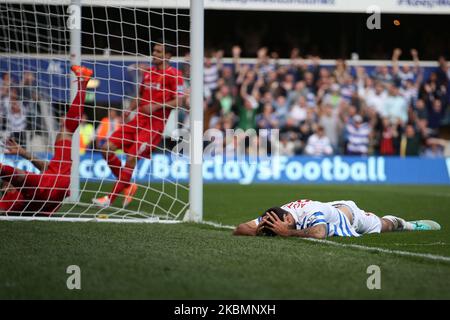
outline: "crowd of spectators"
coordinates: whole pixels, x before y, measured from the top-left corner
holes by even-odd
[[[279,151],[284,155],[329,155],[334,154],[357,155],[388,155],[437,157],[443,156],[444,144],[440,138],[442,126],[450,123],[449,92],[450,67],[443,56],[438,59],[439,66],[426,76],[419,64],[419,52],[413,48],[410,52],[413,64],[399,62],[402,52],[399,48],[394,50],[391,65],[379,65],[372,69],[361,66],[349,67],[345,60],[337,60],[333,67],[322,66],[318,57],[302,58],[298,49],[292,50],[290,64],[280,64],[277,53],[270,53],[266,47],[258,51],[255,65],[242,63],[240,47],[236,46],[232,50],[232,64],[223,64],[223,51],[208,53],[205,58],[204,68],[205,102],[205,130],[212,128],[224,130],[232,128],[249,129],[279,129],[280,137]],[[223,150],[227,150],[227,145],[236,142],[224,140],[219,142],[224,144]],[[251,153],[252,143],[246,142],[247,151]]]
[[[34,73],[30,72],[24,72],[19,83],[14,81],[9,73],[3,73],[0,80],[0,133],[13,138],[24,147],[26,143],[26,132],[38,134],[43,131],[43,125],[40,110],[39,102],[41,98],[37,88]]]
[[[333,66],[324,66],[318,57],[302,58],[298,49],[292,49],[290,63],[281,64],[278,55],[263,47],[257,52],[256,63],[248,64],[242,62],[240,47],[236,46],[232,48],[232,63],[223,63],[224,51],[206,53],[204,65],[204,96],[205,130],[214,128],[224,132],[228,129],[253,129],[260,134],[256,140],[245,142],[246,152],[262,154],[265,147],[270,154],[273,145],[262,142],[262,138],[267,138],[271,129],[278,129],[278,150],[283,155],[388,155],[439,157],[444,156],[445,142],[442,138],[442,128],[450,123],[449,83],[450,67],[443,57],[439,58],[437,68],[425,74],[419,63],[419,53],[413,49],[409,53],[413,61],[412,65],[399,62],[402,53],[400,49],[394,49],[391,65],[381,65],[371,68],[356,66],[349,67],[345,60],[337,60]],[[14,137],[23,146],[26,142],[26,132],[38,133],[44,131],[39,101],[41,97],[36,84],[35,74],[25,71],[17,84],[13,82],[9,73],[4,73],[0,80],[0,134]],[[81,153],[90,148],[99,148],[108,136],[123,124],[123,117],[117,109],[109,108],[110,112],[94,124],[85,115],[80,127],[81,136],[80,141]],[[213,143],[220,146],[217,152],[235,152],[236,139],[216,138]],[[189,76],[186,68],[184,75],[188,80]]]
[[[30,144],[37,143],[43,144],[44,142],[33,139],[37,136],[48,135],[52,129],[47,127],[48,122],[44,121],[44,116],[41,111],[41,103],[47,99],[39,92],[35,77],[35,73],[26,71],[22,75],[19,81],[14,81],[11,77],[9,73],[4,73],[0,80],[0,138],[3,142],[8,138],[12,138],[23,147],[30,147]],[[106,139],[113,131],[120,127],[123,121],[120,112],[115,109],[110,108],[108,114],[97,123],[88,118],[87,114],[83,114],[80,125],[80,155],[85,154],[88,149],[100,148]],[[54,114],[53,122],[57,125],[61,116]],[[47,148],[41,148],[43,152],[51,146],[47,142]]]

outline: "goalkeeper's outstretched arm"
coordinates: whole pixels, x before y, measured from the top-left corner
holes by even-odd
[[[36,168],[42,172],[46,170],[47,166],[47,162],[36,158],[34,157],[29,153],[22,147],[13,139],[8,139],[6,145],[6,154],[14,155],[18,155],[25,159],[30,161]]]

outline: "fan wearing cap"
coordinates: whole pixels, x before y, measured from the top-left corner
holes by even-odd
[[[440,230],[440,225],[436,222],[428,220],[407,221],[399,217],[392,215],[386,215],[381,218],[373,213],[364,211],[357,206],[355,202],[345,200],[329,202],[322,202],[310,200],[298,200],[286,204],[280,207],[273,207],[265,211],[263,215],[254,220],[243,223],[237,226],[234,231],[234,235],[259,236],[274,236],[311,238],[322,239],[330,236],[353,237],[358,237],[365,234],[399,231]]]

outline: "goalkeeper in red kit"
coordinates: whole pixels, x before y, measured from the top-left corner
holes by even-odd
[[[129,112],[137,109],[135,117],[112,134],[101,150],[104,157],[117,180],[110,194],[97,199],[93,199],[93,203],[98,206],[107,207],[113,203],[119,194],[124,193],[123,207],[128,206],[137,190],[137,185],[130,182],[137,162],[141,158],[150,158],[153,150],[158,146],[161,141],[166,122],[172,110],[183,103],[183,80],[180,71],[170,65],[169,61],[172,56],[170,45],[157,43],[153,46],[152,59],[152,66],[146,66],[142,71],[143,78],[140,86],[139,97],[130,104]],[[127,157],[124,167],[114,152],[119,149],[123,149]]]
[[[54,155],[50,162],[44,161],[34,158],[28,153],[12,139],[8,140],[5,147],[7,154],[14,154],[30,160],[33,164],[41,173],[38,174],[22,170],[0,163],[0,178],[6,190],[0,200],[0,212],[7,213],[15,213],[26,212],[37,214],[50,215],[59,209],[62,202],[69,194],[70,181],[72,164],[71,153],[72,138],[73,134],[79,125],[83,112],[87,85],[93,73],[93,70],[80,66],[72,66],[71,69],[77,77],[78,91],[61,125],[61,129],[56,138],[54,149]]]

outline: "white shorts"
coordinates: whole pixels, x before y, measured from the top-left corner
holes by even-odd
[[[345,203],[352,211],[354,220],[352,225],[357,233],[361,234],[380,233],[382,226],[381,219],[377,216],[375,214],[366,212],[363,210],[359,209],[353,201],[345,201]]]

